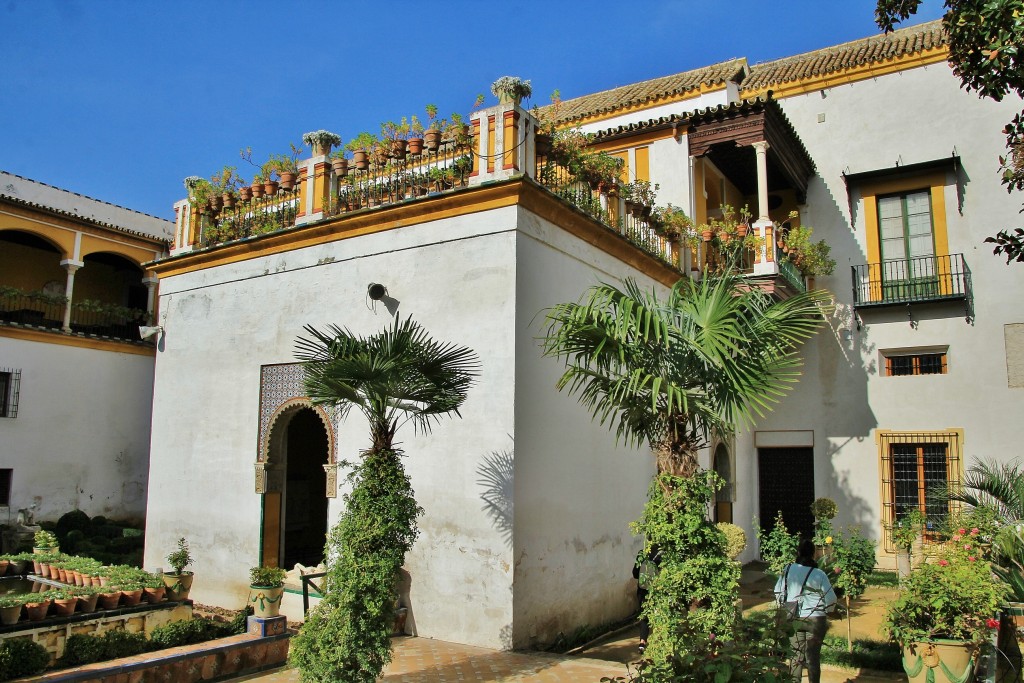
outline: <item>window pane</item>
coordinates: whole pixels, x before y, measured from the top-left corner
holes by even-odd
[[[888,359],[890,374],[892,376],[913,375],[913,356],[896,356]]]
[[[8,415],[8,403],[10,392],[10,387],[11,373],[4,372],[0,372],[0,418]]]
[[[922,457],[927,493],[926,513],[931,523],[940,523],[948,511],[948,505],[943,497],[934,495],[935,490],[940,489],[944,491],[948,489],[948,470],[946,452],[946,444],[922,444]]]
[[[892,449],[893,487],[896,520],[902,519],[909,511],[920,508],[920,483],[918,477],[917,449],[914,445],[893,444]]]
[[[878,199],[878,204],[879,216],[881,220],[896,218],[902,220],[902,208],[901,197],[886,197]]]

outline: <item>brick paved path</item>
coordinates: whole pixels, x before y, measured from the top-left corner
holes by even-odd
[[[394,657],[381,680],[385,683],[463,683],[509,681],[529,681],[533,683],[570,683],[587,682],[598,683],[602,677],[624,675],[627,669],[623,664],[586,658],[567,658],[563,656],[534,653],[527,654],[497,651],[424,638],[405,637],[393,639]],[[237,679],[239,681],[258,681],[262,683],[299,683],[298,670],[284,669]]]

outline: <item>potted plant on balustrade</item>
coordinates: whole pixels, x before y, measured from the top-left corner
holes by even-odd
[[[400,159],[404,159],[406,155],[408,146],[409,124],[407,119],[403,117],[400,122],[388,121],[381,124],[381,132],[380,139],[392,158]]]
[[[686,214],[684,210],[669,203],[666,207],[656,207],[651,218],[651,223],[655,230],[671,241],[676,242],[682,246],[696,253],[700,242],[700,234],[691,218]]]
[[[294,144],[290,144],[290,153],[284,154],[272,154],[261,167],[261,173],[265,176],[264,193],[271,196],[277,192],[277,183],[273,183],[273,176],[277,176],[281,188],[287,191],[293,190],[299,174],[298,160],[303,150]]]
[[[436,152],[439,148],[443,132],[447,126],[447,122],[442,119],[437,119],[438,109],[437,104],[427,104],[425,108],[428,118],[426,127],[423,134],[425,148],[429,151]]]
[[[166,594],[168,601],[181,601],[187,599],[191,588],[194,576],[193,572],[184,570],[193,563],[194,559],[190,554],[187,540],[183,537],[178,540],[177,549],[169,554],[166,558],[168,564],[173,571],[163,573],[163,582],[167,589]]]
[[[500,103],[512,103],[519,105],[524,98],[529,98],[532,94],[532,89],[531,82],[515,76],[502,76],[495,80],[491,85],[491,91],[498,99]]]
[[[409,120],[409,128],[407,141],[409,155],[418,156],[422,154],[424,145],[424,126],[416,115],[412,115]]]
[[[373,134],[364,131],[359,133],[357,136],[346,144],[346,149],[352,152],[353,162],[357,170],[367,170],[369,167],[369,156],[372,150],[379,145],[379,141]]]
[[[190,204],[201,213],[207,212],[210,207],[210,201],[213,195],[213,188],[209,181],[199,176],[192,175],[185,178],[184,183],[187,191]]]
[[[280,612],[280,604],[283,597],[286,572],[284,568],[257,566],[250,569],[250,590],[248,600],[254,611],[254,616],[265,618],[278,616]]]
[[[911,683],[936,680],[936,668],[949,680],[970,680],[982,644],[990,639],[993,630],[999,627],[998,610],[1006,594],[1006,586],[994,577],[989,561],[978,552],[978,548],[958,533],[953,533],[950,543],[934,547],[929,561],[915,567],[901,584],[898,597],[890,604],[883,626],[883,631],[903,648],[903,665]]]
[[[302,142],[311,148],[313,156],[325,156],[330,154],[332,147],[340,146],[342,142],[340,136],[332,132],[322,129],[320,130],[304,133],[302,137]]]
[[[351,153],[345,146],[336,150],[332,151],[329,157],[332,165],[332,170],[338,178],[342,178],[347,175],[349,162],[351,157]]]
[[[788,231],[778,230],[781,238],[778,242],[781,246],[784,254],[783,258],[794,265],[807,280],[809,287],[813,287],[815,277],[831,275],[836,265],[836,261],[830,257],[831,248],[827,242],[823,239],[816,242],[812,241],[813,227],[791,227]],[[798,213],[794,211],[789,214],[791,219],[798,217]]]

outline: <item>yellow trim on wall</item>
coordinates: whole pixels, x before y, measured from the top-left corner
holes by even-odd
[[[771,89],[774,99],[779,99],[813,92],[840,85],[852,83],[909,69],[946,61],[949,51],[944,47],[937,47],[912,54],[856,66],[831,73],[801,79],[788,83],[779,83],[752,89],[741,90],[741,98],[752,98],[765,95]]]
[[[125,353],[136,355],[155,356],[156,351],[155,347],[135,344],[87,338],[78,336],[23,328],[0,326],[0,337],[4,337],[29,341],[85,348],[102,351]]]
[[[498,185],[462,190],[447,196],[346,214],[329,221],[323,221],[278,233],[272,233],[244,243],[229,244],[202,251],[183,254],[147,265],[154,273],[164,278],[251,259],[282,253],[368,234],[378,233],[419,223],[475,213],[515,205],[519,189],[516,183]]]
[[[643,147],[637,147],[634,152],[635,168],[635,179],[638,181],[650,181],[649,154],[650,148],[646,146]]]
[[[673,139],[672,127],[650,131],[638,132],[636,135],[600,142],[591,146],[590,149],[597,151],[603,151],[611,153],[642,145],[648,145],[660,140]],[[680,136],[684,134],[684,129],[681,125],[677,132]]]
[[[881,301],[883,276],[878,219],[877,197],[892,194],[929,189],[931,200],[932,226],[935,252],[937,256],[949,255],[944,189],[947,184],[947,174],[943,170],[918,175],[863,183],[858,186],[863,202],[866,246],[870,287],[869,301]],[[948,261],[939,260],[939,275],[948,275]],[[939,277],[943,287],[948,288],[951,281],[949,277]]]

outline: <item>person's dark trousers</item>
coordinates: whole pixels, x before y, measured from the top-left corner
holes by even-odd
[[[820,663],[820,654],[825,633],[827,629],[827,624],[824,616],[809,618],[802,618],[794,621],[795,633],[790,640],[793,650],[791,665],[791,673],[797,682],[801,680],[804,668],[808,668],[808,677],[809,683],[820,683],[821,670]]]
[[[646,643],[648,640],[650,629],[649,621],[641,615],[640,620],[640,639],[641,643]],[[644,604],[648,591],[642,588],[638,588],[637,593],[639,608],[642,614]]]

